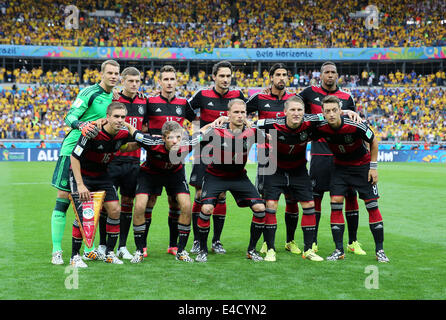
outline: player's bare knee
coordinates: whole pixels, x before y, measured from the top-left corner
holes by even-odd
[[[191,212],[192,208],[190,203],[188,204],[184,204],[180,206],[181,215],[182,214],[184,214],[182,213],[189,215],[191,215]]]
[[[147,199],[144,197],[139,197],[137,196],[135,201],[134,212],[134,216],[144,216],[145,211],[148,203]]]
[[[333,203],[343,203],[344,201],[344,196],[331,196],[330,201]]]
[[[262,203],[258,203],[254,204],[251,208],[254,212],[264,212],[266,209],[264,204]]]
[[[119,219],[120,217],[120,207],[118,202],[114,203],[106,208],[108,216],[112,219]]]
[[[57,198],[64,199],[69,199],[69,195],[70,193],[66,191],[60,190],[58,188],[57,193]]]
[[[266,208],[269,209],[273,210],[277,210],[278,204],[278,202],[274,200],[267,200],[266,203]]]
[[[180,204],[179,202],[179,209],[181,213],[181,215],[191,216],[191,212],[192,208],[190,202],[189,203],[185,202],[181,202]]]
[[[300,203],[303,209],[304,208],[310,208],[315,206],[314,201],[307,201],[303,202],[300,202]]]
[[[206,204],[202,205],[201,211],[205,214],[207,215],[211,215],[212,214],[214,210],[214,206],[210,204]]]

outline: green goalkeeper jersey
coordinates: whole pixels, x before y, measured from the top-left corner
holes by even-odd
[[[106,117],[106,112],[108,105],[112,102],[113,92],[108,93],[98,84],[89,86],[81,90],[72,104],[65,118],[65,123],[73,129],[65,136],[60,152],[60,156],[70,156],[82,132],[78,130],[79,122],[93,121]]]

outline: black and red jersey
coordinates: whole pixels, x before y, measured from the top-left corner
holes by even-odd
[[[241,99],[246,102],[246,99],[243,94],[240,90],[230,90],[223,95],[222,95],[215,90],[215,87],[210,89],[202,89],[196,92],[189,100],[190,105],[194,110],[199,109],[200,111],[200,128],[214,121],[221,116],[227,116],[228,105],[229,101],[236,98]]]
[[[198,144],[201,139],[201,135],[181,142],[179,149],[175,151],[166,149],[164,141],[159,138],[155,138],[148,134],[136,131],[133,136],[136,141],[147,151],[147,160],[141,165],[141,169],[151,174],[162,174],[176,172],[183,168],[183,161],[187,155],[191,152],[193,147]]]
[[[328,124],[326,120],[322,121],[317,128],[317,136],[324,138],[327,144],[334,156],[334,163],[339,165],[350,166],[357,166],[364,165],[370,162],[370,153],[364,142],[371,143],[374,139],[374,132],[364,123],[356,123],[348,118],[343,116],[341,119],[341,125],[338,129],[334,129]]]
[[[305,113],[310,114],[315,114],[322,113],[322,101],[325,96],[330,95],[335,96],[340,99],[341,103],[341,110],[349,110],[356,111],[355,103],[352,97],[348,92],[344,91],[337,87],[335,91],[329,91],[325,89],[321,86],[311,86],[306,88],[301,92],[297,95],[302,98],[305,104]],[[311,155],[333,155],[323,139],[319,141],[313,141],[311,144]]]
[[[307,143],[314,137],[315,129],[321,122],[323,118],[322,115],[305,115],[299,127],[294,129],[289,127],[286,123],[286,117],[282,117],[277,119],[262,119],[255,122],[254,127],[271,134],[274,129],[277,134],[276,139],[277,137],[276,143],[272,144],[269,144],[271,149],[275,144],[276,148],[277,167],[284,170],[289,171],[296,169],[306,164],[306,151]]]
[[[255,128],[244,128],[241,132],[236,133],[229,129],[229,124],[227,123],[219,128],[209,128],[203,135],[203,141],[208,142],[201,150],[202,157],[209,159],[210,163],[207,163],[206,171],[213,175],[223,177],[236,177],[240,176],[246,172],[245,168],[248,158],[249,152],[253,144],[257,143],[259,135],[262,137],[261,142],[264,142],[265,136],[264,132]],[[209,154],[213,155],[210,159],[205,156]]]
[[[80,161],[82,175],[93,177],[101,176],[107,172],[107,167],[113,158],[116,151],[118,151],[120,147],[133,139],[127,130],[121,130],[114,136],[111,135],[103,129],[102,129],[94,139],[89,139],[83,136],[81,136],[73,150],[72,155]]]
[[[271,93],[269,94],[257,93],[250,97],[247,103],[247,110],[248,114],[254,112],[258,112],[258,119],[268,119],[275,118],[284,117],[284,107],[285,101],[289,98],[294,95],[287,92],[280,98],[278,96]]]
[[[178,122],[182,127],[186,119],[191,122],[197,117],[194,111],[191,107],[187,99],[176,97],[176,96],[170,100],[161,95],[153,97],[149,97],[147,101],[147,111],[146,118],[148,123],[149,133],[153,135],[161,135],[161,129],[165,122],[170,121]]]
[[[271,93],[270,94],[256,93],[248,100],[247,105],[247,110],[248,114],[254,112],[258,112],[258,119],[274,119],[286,116],[284,115],[284,105],[287,99],[294,95],[287,92],[280,98],[278,96]],[[268,143],[263,144],[258,144],[257,146],[259,153],[263,152],[266,155],[267,151],[260,151],[270,147]]]
[[[146,120],[145,119],[147,99],[143,94],[139,92],[132,98],[127,96],[120,92],[120,97],[116,100],[112,100],[123,103],[126,106],[127,110],[126,122],[131,124],[134,127],[140,131]],[[141,151],[142,150],[138,149],[137,150],[129,152],[124,153],[120,151],[117,152],[113,161],[120,162],[132,162],[139,163],[140,159]]]

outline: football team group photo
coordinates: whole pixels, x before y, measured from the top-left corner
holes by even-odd
[[[445,216],[444,193],[446,189],[446,7],[443,1],[297,1],[246,0],[84,1],[0,1],[0,201],[2,253],[0,267],[4,274],[0,299],[11,300],[115,300],[445,300]],[[212,316],[222,316],[215,307]],[[168,311],[184,315],[180,309]]]

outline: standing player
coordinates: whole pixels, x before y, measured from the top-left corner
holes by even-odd
[[[212,76],[214,83],[214,87],[210,89],[204,89],[197,91],[189,101],[193,109],[200,109],[200,128],[212,122],[221,116],[226,116],[228,108],[229,101],[237,98],[246,101],[243,93],[239,90],[230,90],[233,70],[232,64],[228,61],[221,61],[214,65],[212,71]],[[195,156],[196,162],[194,163],[190,178],[190,183],[195,189],[195,198],[192,210],[192,220],[194,235],[194,242],[190,253],[196,253],[200,252],[198,234],[199,229],[197,224],[198,218],[201,211],[201,189],[206,168],[204,162],[208,159],[203,159],[199,156]],[[223,192],[218,198],[213,211],[213,224],[214,232],[212,240],[212,251],[218,254],[222,254],[227,253],[220,240],[226,216],[226,196]]]
[[[240,99],[233,99],[228,104],[228,112],[229,124],[225,124],[222,128],[214,128],[204,134],[203,141],[210,141],[206,146],[207,152],[212,152],[211,162],[207,166],[203,181],[201,193],[201,212],[197,220],[199,231],[200,251],[195,260],[199,262],[207,262],[208,249],[207,242],[210,226],[210,218],[220,195],[229,190],[234,197],[239,207],[250,207],[253,213],[250,234],[250,239],[247,252],[247,258],[257,262],[264,259],[256,252],[256,244],[262,233],[265,221],[265,206],[257,190],[248,177],[245,167],[251,146],[257,142],[263,143],[266,141],[257,141],[257,134],[263,132],[253,128],[245,128],[246,114],[246,103]],[[206,153],[204,148],[201,153]]]
[[[288,81],[288,71],[286,66],[282,63],[277,63],[272,66],[269,72],[271,83],[271,88],[267,91],[270,93],[259,93],[252,96],[247,103],[247,113],[258,112],[258,117],[260,120],[265,119],[275,119],[284,116],[284,105],[287,99],[295,95],[286,92],[286,84]],[[285,194],[286,204],[285,212],[286,238],[285,249],[296,254],[302,253],[294,239],[295,231],[297,227],[299,215],[297,201],[290,198],[289,194]],[[264,196],[264,176],[262,172],[265,167],[259,163],[256,185],[261,195]],[[267,233],[275,233],[278,224],[271,225],[267,222],[264,229],[264,238],[268,237]],[[260,251],[260,253],[267,253],[267,245],[265,241]],[[267,147],[263,145],[257,145],[257,149]]]
[[[77,208],[81,202],[91,200],[90,191],[106,190],[104,205],[108,215],[106,223],[107,238],[106,242],[105,263],[122,264],[123,262],[116,257],[114,250],[119,233],[120,225],[120,208],[118,195],[114,186],[112,180],[107,171],[107,166],[113,157],[115,152],[121,148],[125,152],[133,147],[137,147],[135,142],[132,147],[127,143],[132,140],[128,131],[122,129],[128,111],[123,103],[113,102],[107,107],[107,122],[97,136],[91,139],[81,136],[73,150],[71,157],[71,166],[70,185],[73,196],[77,194],[79,199],[74,202]],[[82,242],[82,237],[79,224],[76,219],[73,224],[72,239],[72,255],[69,263],[74,267],[79,268],[85,268],[87,266],[80,257],[79,253]],[[82,211],[78,209],[78,214],[82,215]]]
[[[264,188],[263,198],[266,202],[266,211],[264,236],[267,246],[265,261],[276,261],[276,255],[274,243],[277,226],[276,215],[280,194],[286,194],[300,202],[303,212],[301,225],[303,230],[304,248],[303,258],[313,261],[322,261],[323,259],[313,252],[312,248],[315,225],[314,205],[311,182],[306,167],[306,151],[307,143],[312,137],[314,129],[318,122],[311,121],[311,117],[318,119],[317,116],[304,115],[304,103],[299,97],[294,96],[285,101],[285,117],[274,119],[263,119],[256,122],[255,127],[270,133],[275,130],[277,134],[277,171],[272,174],[265,174],[263,178]]]
[[[341,100],[334,96],[327,96],[321,101],[325,120],[317,129],[317,133],[326,140],[328,145],[334,156],[334,166],[332,172],[330,191],[331,203],[331,229],[336,249],[326,260],[335,260],[344,259],[343,239],[344,227],[344,220],[342,212],[342,206],[347,188],[353,188],[358,191],[360,197],[364,202],[369,215],[369,224],[375,243],[376,258],[380,262],[390,262],[383,250],[383,243],[384,237],[382,216],[378,208],[378,193],[377,184],[378,180],[377,167],[378,143],[372,130],[364,123],[356,123],[347,118],[341,116]],[[370,151],[366,148],[365,143],[370,144]]]
[[[161,129],[166,121],[174,121],[178,123],[183,127],[185,120],[192,122],[197,116],[186,99],[175,96],[177,84],[176,71],[174,67],[167,65],[160,68],[159,84],[161,88],[161,93],[157,96],[148,98],[147,105],[147,112],[148,130],[151,135],[162,135]],[[167,253],[176,255],[177,251],[178,231],[178,221],[180,214],[180,209],[176,201],[175,197],[168,196],[169,206],[168,222],[170,238]],[[144,235],[144,241],[147,242],[147,234],[151,221],[152,210],[156,202],[156,196],[152,195],[149,199],[145,213],[146,223],[146,232]],[[145,245],[144,255],[147,256],[147,245]]]
[[[341,109],[355,111],[355,104],[352,96],[348,93],[340,89],[337,85],[338,75],[336,66],[333,62],[327,61],[321,67],[321,86],[311,86],[306,88],[298,94],[305,103],[305,113],[322,113],[322,99],[326,96],[334,95],[340,100]],[[321,213],[321,204],[324,193],[330,190],[330,178],[333,165],[333,154],[328,147],[324,139],[312,142],[311,147],[310,176],[313,184],[313,193],[315,205],[316,223],[314,251],[318,251],[317,240],[318,229]],[[359,217],[359,212],[356,192],[350,188],[345,196],[345,208],[349,237],[348,251],[364,256],[365,252],[361,247],[357,239],[357,233]]]
[[[120,234],[117,254],[118,258],[130,260],[133,256],[128,251],[126,247],[127,238],[131,224],[134,198],[135,196],[137,173],[139,172],[140,158],[141,153],[139,148],[131,152],[124,152],[118,151],[108,167],[109,174],[114,184],[115,188],[120,190],[121,198],[120,229]],[[146,105],[147,99],[138,91],[141,84],[141,75],[139,70],[133,67],[128,67],[123,70],[121,75],[123,90],[118,93],[118,98],[113,100],[124,104],[127,109],[127,114],[126,121],[139,130],[143,130],[143,124],[145,121]],[[100,220],[100,244],[98,248],[98,252],[105,253],[106,242],[106,229],[105,231],[107,217],[105,212],[102,212]]]
[[[81,132],[91,137],[97,134],[97,128],[91,122],[105,117],[107,107],[112,101],[113,94],[112,89],[117,83],[119,76],[119,64],[113,60],[107,60],[101,64],[101,81],[94,85],[85,88],[81,90],[72,105],[65,119],[65,123],[72,128],[65,138],[59,153],[59,157],[53,175],[52,184],[57,190],[57,195],[56,204],[52,214],[51,227],[53,247],[52,260],[52,264],[63,264],[61,244],[66,222],[66,213],[70,203],[68,198],[70,190],[69,181],[69,177],[70,157],[74,147],[81,136]],[[84,254],[84,259],[98,259],[97,250],[88,251],[86,247]]]
[[[177,122],[173,121],[168,121],[163,124],[161,132],[163,137],[155,143],[151,140],[151,135],[144,134],[132,127],[128,125],[131,135],[147,150],[147,160],[142,164],[139,173],[136,194],[135,214],[134,221],[134,230],[135,242],[137,249],[131,263],[137,263],[142,262],[144,257],[143,250],[145,244],[143,235],[147,233],[144,215],[147,204],[151,195],[160,195],[164,187],[168,195],[177,202],[181,211],[177,226],[179,235],[178,249],[176,255],[176,260],[188,262],[193,262],[185,249],[190,232],[191,218],[191,211],[190,194],[189,189],[185,175],[185,170],[182,161],[190,152],[193,146],[198,144],[201,137],[195,138],[186,142],[182,141],[184,128]],[[201,129],[205,131],[206,127]]]

